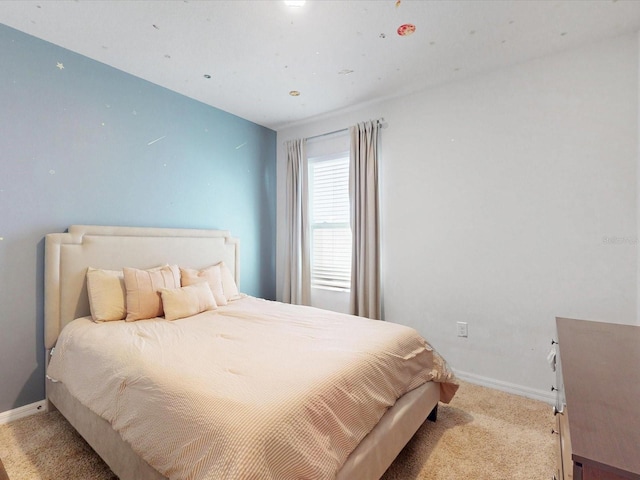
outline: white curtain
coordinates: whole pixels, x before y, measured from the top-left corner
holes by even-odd
[[[285,244],[285,264],[283,298],[284,302],[295,304],[310,305],[310,254],[308,196],[308,178],[306,156],[305,151],[306,139],[297,139],[287,142],[286,209],[287,234]]]
[[[351,302],[351,314],[375,319],[381,319],[380,245],[378,166],[379,125],[377,121],[368,121],[350,127],[351,142],[350,185],[352,243]]]

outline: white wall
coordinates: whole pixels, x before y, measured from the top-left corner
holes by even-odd
[[[390,126],[382,133],[381,190],[383,234],[384,319],[416,327],[465,377],[539,397],[547,396],[554,377],[545,361],[554,332],[556,315],[636,324],[637,294],[637,248],[638,38],[632,34],[420,92],[278,131],[278,194],[282,194],[286,160],[283,141],[332,131],[366,119],[384,117]],[[456,321],[469,322],[469,338],[456,338]],[[283,234],[284,198],[278,197],[278,233]],[[278,286],[282,285],[282,240],[278,239]]]

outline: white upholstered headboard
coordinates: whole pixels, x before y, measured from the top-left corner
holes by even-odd
[[[68,233],[53,233],[45,236],[45,346],[48,350],[53,347],[62,328],[76,318],[90,315],[86,284],[86,269],[90,267],[116,270],[125,267],[147,269],[163,264],[176,264],[183,267],[200,269],[223,261],[231,270],[239,286],[239,241],[231,237],[229,231],[215,230],[73,225],[68,229]]]

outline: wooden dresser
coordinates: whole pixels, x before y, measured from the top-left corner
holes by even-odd
[[[629,479],[640,480],[640,326],[625,325],[561,318],[557,318],[559,360],[557,364],[558,384],[557,426],[559,454],[558,465],[558,478],[576,480],[616,480]]]

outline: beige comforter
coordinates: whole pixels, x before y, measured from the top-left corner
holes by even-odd
[[[441,382],[441,400],[448,402],[457,388],[445,363],[415,330],[405,326],[247,297],[213,311],[171,322],[159,319],[126,323],[121,321],[96,324],[85,318],[72,322],[61,333],[47,372],[50,378],[64,383],[72,395],[110,423],[143,459],[170,479],[332,479],[351,452],[399,396],[429,380]]]

